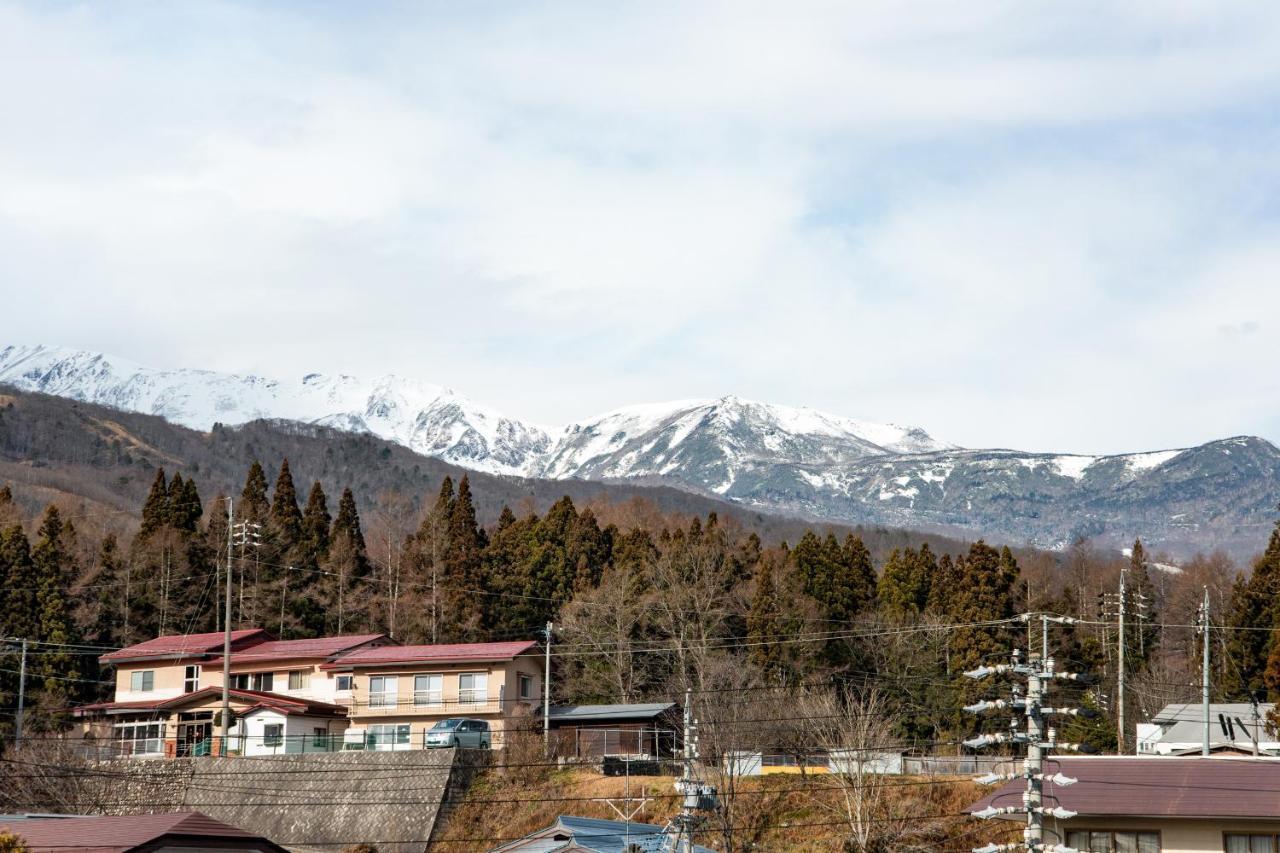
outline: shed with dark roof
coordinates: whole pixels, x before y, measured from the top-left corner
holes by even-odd
[[[642,756],[648,758],[662,758],[672,755],[679,746],[680,723],[674,718],[678,707],[674,702],[658,703],[579,705],[551,706],[548,720],[558,755],[591,760],[609,756]]]

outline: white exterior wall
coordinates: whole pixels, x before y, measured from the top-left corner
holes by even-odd
[[[243,754],[250,756],[285,754],[287,749],[302,750],[302,740],[312,738],[315,728],[325,728],[329,734],[340,736],[347,727],[347,721],[323,717],[311,717],[296,715],[286,715],[272,711],[257,711],[240,720],[239,726],[243,727],[246,737]],[[264,744],[265,728],[269,725],[283,725],[284,738],[278,746],[271,747]],[[305,746],[310,747],[311,743],[308,739]]]

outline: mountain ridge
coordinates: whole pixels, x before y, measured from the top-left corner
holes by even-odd
[[[1221,547],[1241,553],[1280,502],[1280,448],[1257,436],[1236,436],[1186,448],[1099,455],[964,448],[935,439],[923,428],[868,422],[812,410],[761,403],[734,396],[623,407],[555,430],[506,416],[442,386],[387,375],[370,381],[344,375],[308,374],[297,382],[196,370],[159,370],[92,352],[53,347],[0,348],[0,384],[155,415],[198,430],[265,419],[282,419],[378,436],[428,456],[484,473],[545,479],[658,484],[781,514],[844,523],[870,523],[976,531],[1040,547],[1060,548],[1080,535],[1122,545],[1139,535],[1183,552]]]

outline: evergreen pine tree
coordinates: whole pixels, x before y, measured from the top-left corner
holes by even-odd
[[[852,618],[859,613],[872,607],[876,599],[877,578],[870,553],[860,537],[848,533],[841,549],[842,563],[845,568],[844,577],[845,590],[842,595],[847,618]]]
[[[964,562],[958,586],[951,597],[951,616],[963,624],[1009,619],[1017,613],[1019,571],[1016,562],[1007,547],[1001,553],[979,540],[972,544]],[[959,670],[972,669],[984,662],[1008,654],[1012,637],[1006,626],[958,627],[952,637],[953,668]]]
[[[184,480],[179,472],[175,472],[166,489],[166,507],[167,511],[165,523],[177,529],[183,529],[186,521],[184,501],[186,497]]]
[[[1228,632],[1227,657],[1235,663],[1224,672],[1221,686],[1225,695],[1238,696],[1254,695],[1265,689],[1264,675],[1272,649],[1273,632],[1260,630],[1280,628],[1276,613],[1280,606],[1280,520],[1272,532],[1265,552],[1254,565],[1252,575],[1234,586],[1227,626],[1236,629]]]
[[[237,519],[260,523],[267,522],[270,509],[267,493],[267,481],[265,473],[259,461],[255,460],[250,467],[240,499],[236,507]]]
[[[140,534],[144,539],[169,523],[169,499],[165,471],[161,467],[157,472],[143,507]]]
[[[302,524],[302,542],[300,560],[304,567],[315,569],[328,555],[330,540],[329,533],[332,520],[327,507],[327,499],[320,482],[316,480],[310,490]]]
[[[21,525],[15,523],[5,528],[0,534],[0,567],[3,571],[6,592],[0,605],[0,629],[4,636],[17,638],[38,639],[39,627],[36,593],[38,581],[31,558],[29,541]]]
[[[781,606],[775,584],[771,561],[764,560],[757,574],[756,586],[747,620],[747,640],[749,648],[749,660],[758,667],[768,681],[779,681],[785,678],[785,660],[782,645],[777,642],[782,632],[782,621]]]
[[[879,581],[878,594],[881,607],[889,617],[900,620],[914,618],[924,611],[928,603],[930,582],[937,568],[926,542],[919,552],[909,547],[901,551],[895,549],[885,564]]]
[[[303,517],[298,505],[296,491],[287,457],[282,462],[276,482],[270,510],[271,527],[280,552],[286,553],[293,549],[302,538]]]
[[[174,480],[169,487],[170,514],[171,522],[175,528],[186,534],[193,534],[198,531],[203,512],[202,503],[195,480],[189,477],[183,482],[176,473]]]
[[[36,728],[53,731],[64,727],[69,719],[65,711],[74,693],[72,688],[79,676],[75,656],[64,647],[74,641],[72,623],[67,600],[70,574],[70,560],[63,543],[64,527],[57,508],[49,505],[40,526],[37,543],[31,554],[37,583],[36,598],[39,625],[37,638],[47,645],[34,668],[34,673],[44,681],[40,697],[42,712],[37,719]]]

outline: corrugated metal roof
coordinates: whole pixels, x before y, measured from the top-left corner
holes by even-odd
[[[654,825],[572,816],[560,816],[552,826],[532,834],[524,839],[507,844],[496,850],[514,853],[545,853],[565,849],[580,849],[594,853],[623,853],[629,843],[645,853],[659,853],[664,841],[664,827]],[[693,853],[714,853],[708,848],[694,844]]]
[[[613,704],[552,706],[549,715],[552,721],[598,721],[642,718],[651,719],[658,717],[676,707],[674,703]]]
[[[1045,783],[1045,796],[1052,795],[1056,804],[1085,816],[1132,816],[1208,818],[1280,819],[1280,758],[1179,757],[1142,758],[1123,756],[1053,758],[1046,762],[1046,773],[1060,772],[1078,781],[1067,788]],[[966,809],[971,813],[989,805],[1002,806],[1019,804],[1026,784],[1016,779]]]
[[[281,847],[265,839],[197,812],[176,813],[128,816],[45,818],[0,823],[0,829],[5,829],[24,839],[33,853],[52,850],[65,851],[72,849],[89,853],[121,853],[168,836],[184,836],[189,838],[253,840],[283,852]]]
[[[385,634],[349,635],[290,640],[272,640],[252,645],[240,651],[233,651],[231,657],[232,663],[246,663],[258,661],[317,658],[327,658],[374,641],[387,638]],[[219,654],[201,665],[207,668],[215,668],[222,665],[222,656]]]
[[[125,660],[203,655],[221,651],[225,640],[223,632],[162,636],[102,655],[99,660],[105,663]],[[271,639],[271,635],[261,628],[231,631],[232,645],[242,645],[259,637],[264,641]]]
[[[379,664],[401,664],[425,662],[470,661],[488,661],[509,660],[528,651],[536,645],[536,641],[524,641],[443,645],[388,646],[358,649],[340,656],[333,662],[321,666],[327,669],[341,669]]]

